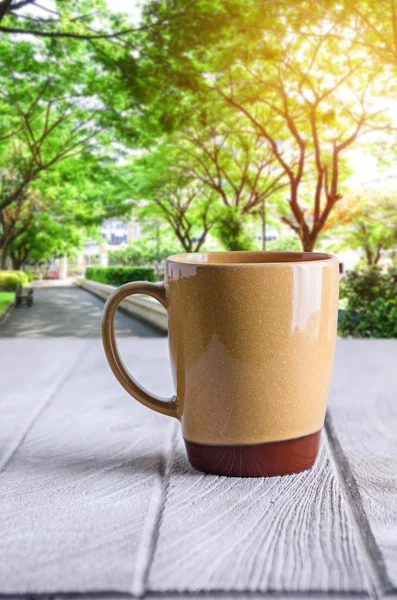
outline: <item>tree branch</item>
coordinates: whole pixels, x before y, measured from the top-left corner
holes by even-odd
[[[129,34],[151,30],[164,26],[170,22],[179,18],[185,14],[199,0],[192,0],[182,10],[164,19],[160,19],[156,22],[148,25],[144,25],[137,27],[133,27],[108,33],[101,33],[97,32],[92,34],[82,34],[70,32],[58,31],[45,31],[38,29],[26,29],[18,27],[10,27],[0,26],[0,31],[7,34],[28,34],[39,37],[56,38],[66,38],[83,40],[87,40],[111,39],[125,36]],[[4,14],[9,11],[11,5],[10,0],[4,0],[0,7],[0,21],[1,19],[1,8],[3,4]],[[32,0],[25,0],[11,7],[14,11],[26,4],[32,3]],[[52,23],[57,22],[53,19]]]

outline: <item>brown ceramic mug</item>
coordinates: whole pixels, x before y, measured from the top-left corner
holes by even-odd
[[[338,295],[338,260],[332,255],[316,253],[266,252],[217,252],[174,255],[167,259],[164,283],[139,282],[126,284],[114,291],[105,304],[102,336],[107,359],[114,374],[124,388],[136,399],[147,407],[180,420],[189,460],[194,467],[205,472],[233,476],[266,476],[292,473],[310,468],[315,460],[324,419],[333,362],[337,323]],[[114,318],[118,303],[131,294],[147,294],[158,300],[168,311],[169,342],[176,395],[168,400],[154,396],[140,386],[127,371],[118,353],[114,331]]]

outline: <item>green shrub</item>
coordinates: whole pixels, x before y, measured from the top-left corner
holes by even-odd
[[[271,251],[277,251],[302,252],[302,245],[300,240],[297,235],[287,235],[279,237],[277,240],[273,240],[266,243],[266,250]]]
[[[245,233],[245,228],[247,217],[241,213],[238,207],[229,207],[221,206],[216,217],[216,223],[213,232],[226,250],[231,251],[235,251],[254,250],[254,241]]]
[[[339,333],[343,336],[383,338],[397,338],[397,269],[392,269],[383,274],[378,267],[373,267],[366,271],[349,271],[341,281],[341,298],[346,299],[347,307],[342,314],[339,324]]]
[[[34,273],[31,271],[24,271],[27,277],[29,282],[31,282],[38,279],[38,276]]]
[[[135,281],[146,281],[155,282],[155,270],[151,267],[94,267],[87,267],[85,274],[85,278],[90,280],[97,281],[97,282],[116,286]]]
[[[0,290],[5,291],[14,291],[19,283],[23,286],[29,283],[28,277],[24,271],[18,271],[7,270],[5,271],[0,271]]]
[[[171,243],[167,241],[154,239],[140,237],[129,242],[127,246],[109,252],[109,266],[145,266],[160,262],[169,256],[183,252],[183,248],[179,247],[177,243]]]

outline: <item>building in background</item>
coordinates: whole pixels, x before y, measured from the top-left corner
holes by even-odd
[[[110,250],[120,247],[127,244],[132,240],[141,236],[141,226],[134,217],[130,222],[125,222],[118,219],[108,219],[103,222],[101,230],[101,237],[105,240],[107,249]]]
[[[141,236],[141,227],[135,218],[131,219],[129,223],[118,219],[114,218],[105,220],[101,227],[100,238],[96,239],[87,239],[84,243],[84,247],[82,251],[78,253],[75,259],[68,269],[69,275],[82,275],[86,267],[93,265],[107,266],[108,262],[108,254],[110,250],[114,250],[126,245],[132,240]]]

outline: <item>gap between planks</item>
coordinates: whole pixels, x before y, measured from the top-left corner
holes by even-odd
[[[157,474],[157,480],[152,494],[148,511],[145,521],[142,536],[135,567],[135,575],[132,582],[131,593],[134,597],[141,597],[145,596],[149,571],[151,566],[156,548],[162,516],[164,510],[169,484],[173,462],[177,438],[179,431],[178,423],[174,421],[167,427],[162,456]]]
[[[362,558],[367,568],[369,589],[368,591],[370,598],[379,599],[387,595],[388,600],[396,596],[392,596],[386,593],[391,586],[382,557],[380,550],[373,535],[367,516],[363,507],[359,489],[347,458],[339,441],[332,422],[332,418],[328,408],[324,429],[328,440],[330,451],[330,457],[334,465],[335,470],[351,521],[354,528],[362,550]]]
[[[77,354],[75,358],[69,366],[55,381],[53,385],[32,411],[31,417],[23,429],[17,433],[14,439],[9,444],[9,448],[4,453],[0,461],[0,472],[5,468],[18,449],[28,433],[43,412],[49,405],[64,384],[71,373],[80,362],[84,360],[84,356],[88,343],[87,341]]]

